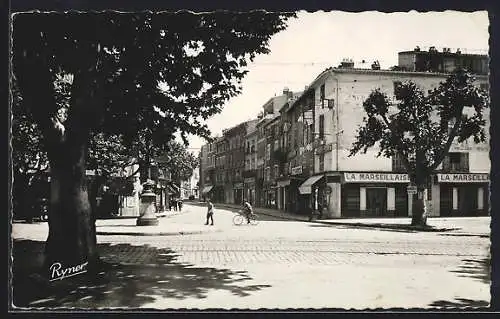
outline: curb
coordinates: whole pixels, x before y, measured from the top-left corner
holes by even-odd
[[[291,216],[281,215],[277,215],[260,211],[259,212],[257,207],[258,214],[295,221],[315,223],[329,225],[338,225],[355,227],[360,228],[375,228],[379,229],[402,230],[409,230],[419,232],[445,232],[459,230],[462,228],[433,228],[432,226],[428,228],[419,228],[409,225],[392,225],[370,224],[357,223],[337,222],[327,222],[319,220],[313,220],[311,221],[298,218]],[[232,209],[237,209],[223,204],[218,206],[220,207]]]
[[[349,226],[361,228],[371,228],[386,229],[405,230],[409,230],[419,232],[445,232],[449,231],[460,230],[460,228],[433,228],[432,226],[427,228],[419,228],[409,225],[392,225],[370,224],[355,223],[337,222],[314,221],[314,222],[327,225],[336,225]]]
[[[158,232],[153,232],[149,233],[141,232],[96,232],[96,235],[100,235],[111,236],[115,235],[130,236],[170,236],[187,235],[200,234],[207,233],[220,232],[223,230],[217,229],[209,231],[200,230],[192,231],[186,231]]]

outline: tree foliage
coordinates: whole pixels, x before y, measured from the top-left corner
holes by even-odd
[[[188,151],[184,145],[175,141],[171,141],[168,146],[168,151],[164,155],[160,156],[155,159],[161,169],[163,169],[170,173],[171,180],[178,182],[178,183],[182,181],[187,180],[192,176],[194,170],[198,165],[198,157],[192,153]]]
[[[137,133],[145,126],[152,130],[152,139],[162,139],[180,130],[184,139],[187,133],[208,137],[209,132],[204,120],[221,111],[223,103],[240,92],[239,82],[247,72],[244,67],[258,54],[269,52],[267,45],[271,35],[284,29],[286,18],[292,14],[275,14],[260,12],[241,14],[222,12],[207,14],[184,13],[143,13],[129,14],[117,13],[15,14],[14,19],[14,59],[15,71],[22,79],[25,90],[44,79],[48,90],[55,73],[61,70],[74,76],[73,90],[86,90],[82,94],[94,96],[91,102],[78,120],[97,126],[108,133],[119,133],[129,140],[134,140]],[[52,104],[40,107],[40,116],[57,114],[57,107]],[[38,78],[27,75],[42,72],[46,77]],[[67,121],[74,121],[71,110]]]
[[[460,70],[450,76],[436,88],[429,91],[427,95],[412,81],[403,82],[395,92],[396,102],[394,106],[389,97],[379,89],[375,89],[362,104],[367,116],[363,120],[363,125],[359,128],[356,139],[351,148],[350,155],[352,156],[359,152],[365,153],[370,147],[379,146],[378,156],[392,157],[398,153],[405,159],[404,163],[409,171],[414,171],[417,165],[416,160],[417,154],[422,155],[418,164],[426,168],[427,174],[436,169],[448,152],[453,141],[461,143],[471,138],[475,143],[485,142],[486,138],[485,129],[484,109],[489,107],[489,101],[488,92],[475,86],[473,76],[466,71]]]

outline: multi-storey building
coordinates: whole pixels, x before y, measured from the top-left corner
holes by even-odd
[[[242,203],[243,199],[243,192],[244,186],[243,173],[245,169],[245,143],[247,122],[243,122],[229,129],[223,131],[224,137],[228,145],[228,149],[226,154],[228,167],[227,168],[227,182],[225,185],[225,203]]]
[[[280,160],[279,152],[281,148],[279,146],[279,135],[282,130],[280,126],[280,110],[295,94],[285,87],[283,91],[282,95],[271,98],[262,107],[263,110],[262,115],[256,126],[258,132],[257,151],[257,183],[258,187],[257,196],[258,196],[256,204],[263,207],[278,208],[277,179],[280,175]]]
[[[197,198],[199,195],[199,171],[200,171],[199,167],[193,170],[192,174],[189,179],[181,181],[181,186],[180,188],[181,194],[180,193],[181,199],[186,199]]]
[[[258,120],[251,120],[247,122],[247,126],[245,140],[245,168],[243,172],[244,184],[244,195],[245,199],[249,201],[252,205],[255,204],[256,197],[256,193],[257,159],[257,152],[258,132],[256,127]]]
[[[401,81],[412,80],[425,91],[437,87],[449,75],[444,73],[373,70],[340,67],[327,69],[312,82],[304,96],[310,95],[312,126],[313,140],[307,140],[314,151],[314,164],[311,168],[310,177],[298,187],[301,194],[310,194],[310,200],[324,206],[328,217],[385,216],[408,216],[409,208],[407,189],[409,179],[398,158],[376,157],[378,150],[373,148],[368,150],[366,154],[358,154],[349,158],[349,152],[365,115],[362,104],[374,88],[379,88],[391,97],[395,90]],[[428,197],[431,209],[430,216],[447,216],[459,214],[488,214],[488,188],[490,164],[488,143],[477,144],[467,142],[460,145],[455,144],[434,177]],[[485,87],[488,82],[487,76],[477,75],[477,84]],[[295,121],[291,121],[292,128]]]
[[[229,179],[227,160],[227,155],[228,145],[227,140],[223,137],[216,137],[214,143],[213,154],[214,162],[213,173],[215,183],[211,191],[210,198],[215,202],[225,202],[226,198],[226,189],[225,185]]]
[[[310,210],[312,201],[309,193],[300,192],[300,185],[306,181],[308,177],[312,175],[314,170],[313,165],[313,149],[312,145],[314,134],[314,106],[315,92],[307,88],[301,95],[285,104],[281,110],[281,119],[280,123],[282,127],[284,148],[286,151],[286,160],[284,159],[284,165],[288,167],[284,171],[283,176],[280,176],[278,182],[278,195],[283,203],[284,208],[289,212],[306,214]]]
[[[213,196],[213,191],[216,184],[216,180],[215,157],[216,154],[215,149],[215,143],[207,143],[201,147],[200,156],[200,168],[199,189],[201,190],[200,195],[200,199],[206,199]]]
[[[411,51],[398,52],[398,69],[403,71],[426,72],[449,73],[453,72],[457,68],[464,68],[469,70],[473,73],[481,75],[487,75],[489,71],[488,60],[488,55],[470,54],[462,53],[460,49],[458,49],[453,53],[449,48],[445,48],[440,52],[434,47],[430,47],[428,51],[421,51],[418,47]]]

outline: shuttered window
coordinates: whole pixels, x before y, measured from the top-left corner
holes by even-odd
[[[324,115],[320,115],[319,118],[319,138],[322,139],[324,138]]]

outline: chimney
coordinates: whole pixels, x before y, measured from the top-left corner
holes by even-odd
[[[354,63],[352,59],[343,59],[339,67],[342,68],[354,68]]]
[[[371,69],[374,70],[380,70],[380,64],[378,60],[377,60],[373,62],[371,66]]]

